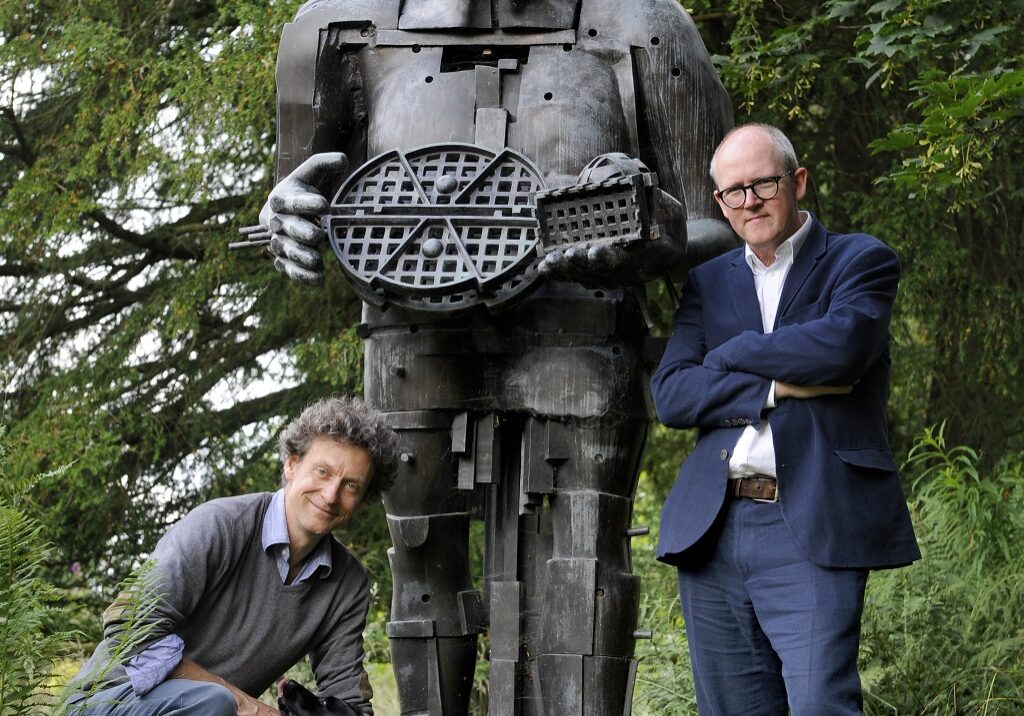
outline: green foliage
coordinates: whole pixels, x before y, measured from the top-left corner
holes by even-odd
[[[6,461],[6,450],[0,442],[0,714],[15,716],[37,712],[52,705],[55,700],[54,690],[48,683],[58,660],[69,652],[69,644],[77,636],[71,631],[48,631],[44,625],[61,617],[60,592],[39,576],[48,548],[42,538],[43,525],[25,511],[24,496],[40,478],[19,480],[7,475],[3,467]],[[0,441],[5,437],[0,429]]]
[[[49,567],[53,578],[68,582],[65,564],[80,562],[87,583],[123,578],[177,515],[207,497],[270,488],[279,480],[272,442],[276,428],[313,398],[335,390],[358,391],[360,355],[349,332],[358,319],[358,303],[335,275],[322,292],[293,288],[274,271],[266,254],[228,255],[239,226],[254,221],[271,183],[275,106],[274,67],[280,28],[292,18],[300,0],[268,4],[254,0],[154,3],[90,2],[0,3],[0,337],[6,413],[11,422],[12,470],[28,475],[72,462],[66,481],[43,480],[33,497],[61,559]]]
[[[686,716],[696,712],[692,675],[684,627],[679,603],[676,570],[655,560],[660,507],[675,479],[680,462],[694,446],[694,431],[674,431],[657,424],[651,431],[650,444],[640,477],[634,507],[633,524],[651,526],[651,534],[632,539],[634,571],[642,577],[642,593],[639,629],[652,631],[652,639],[637,641],[636,657],[639,661],[634,694],[634,712],[640,716]]]
[[[924,714],[1018,714],[1024,710],[1024,491],[1021,480],[1024,469],[1024,455],[1009,456],[987,473],[981,468],[977,453],[966,446],[948,447],[941,429],[925,431],[914,446],[907,464],[917,477],[913,506],[923,559],[910,568],[874,573],[869,582],[863,629],[862,662],[867,714],[917,713]]]

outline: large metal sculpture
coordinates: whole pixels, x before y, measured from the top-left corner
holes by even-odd
[[[283,32],[278,67],[278,185],[261,215],[280,269],[298,282],[318,283],[323,273],[320,248],[325,236],[352,286],[364,301],[365,395],[399,430],[404,460],[396,485],[384,498],[392,538],[393,602],[388,632],[403,714],[465,714],[481,631],[490,630],[489,706],[491,714],[628,714],[632,691],[639,585],[630,568],[631,502],[649,421],[644,347],[648,329],[642,283],[731,242],[733,234],[718,220],[706,168],[716,142],[731,124],[731,107],[690,17],[672,0],[313,0]],[[486,548],[482,593],[471,583],[468,539],[471,518],[484,519]]]

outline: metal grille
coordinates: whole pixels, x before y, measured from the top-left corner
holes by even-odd
[[[537,196],[538,212],[542,235],[544,239],[543,253],[573,245],[610,241],[621,244],[652,238],[649,218],[651,202],[646,190],[656,182],[652,174],[636,174],[544,192]]]
[[[483,303],[495,308],[527,289],[537,275],[532,269],[539,240],[533,196],[545,187],[539,171],[526,158],[507,148],[497,153],[470,144],[433,145],[405,152],[395,150],[376,157],[355,172],[338,191],[324,220],[332,246],[345,272],[364,298],[374,303],[389,301],[423,310],[452,311]]]

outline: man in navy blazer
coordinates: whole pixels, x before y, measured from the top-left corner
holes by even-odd
[[[697,446],[684,463],[662,510],[658,558],[677,567],[700,713],[733,716],[740,714],[857,714],[863,699],[856,664],[867,570],[907,564],[920,557],[887,435],[886,414],[890,367],[888,326],[899,279],[899,262],[893,251],[868,234],[835,234],[798,206],[806,191],[808,169],[799,166],[791,143],[780,130],[764,124],[735,128],[722,141],[711,163],[716,199],[744,246],[692,269],[663,360],[651,383],[659,419],[670,428],[699,428]]]

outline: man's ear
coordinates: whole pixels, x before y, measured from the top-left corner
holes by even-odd
[[[794,171],[793,178],[795,193],[795,197],[798,202],[805,197],[808,178],[808,170],[804,167],[799,167]]]
[[[294,475],[295,467],[300,458],[298,454],[292,453],[284,463],[284,475],[286,481],[290,481]]]

